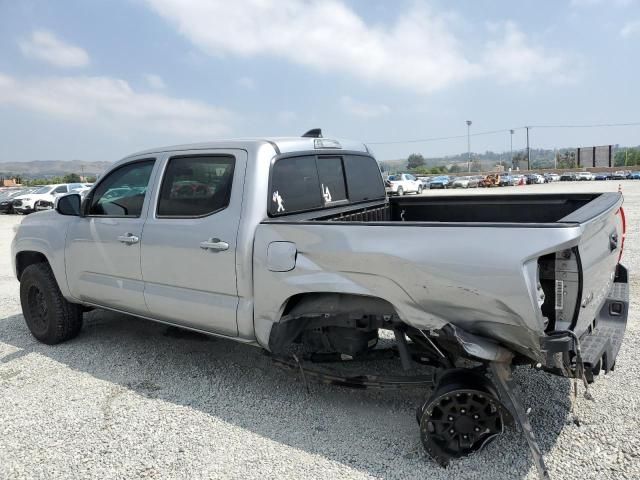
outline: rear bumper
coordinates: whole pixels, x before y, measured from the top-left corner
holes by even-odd
[[[616,277],[611,289],[591,327],[580,338],[581,351],[587,379],[592,382],[594,377],[602,371],[608,373],[614,369],[618,353],[622,344],[628,318],[629,298],[628,272],[626,268],[619,264],[616,269]],[[576,355],[574,341],[569,337],[556,337],[546,336],[541,338],[541,346],[546,358],[544,367],[553,373],[564,374],[565,366],[569,366],[572,370],[575,366]]]

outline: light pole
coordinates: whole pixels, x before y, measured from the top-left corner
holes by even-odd
[[[514,168],[513,148],[513,141],[514,129],[510,129],[510,146],[511,160],[512,168]]]
[[[529,129],[532,127],[526,126],[526,133],[527,139],[526,137],[527,143],[527,170],[530,170],[530,152],[529,133]]]
[[[467,129],[468,149],[468,172],[471,172],[471,161],[470,142],[470,126],[472,125],[472,121],[470,120],[466,120]]]

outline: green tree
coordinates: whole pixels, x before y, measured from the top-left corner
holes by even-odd
[[[558,152],[556,158],[557,167],[561,169],[571,169],[575,168],[577,163],[576,160],[576,151],[566,151],[564,152]]]
[[[421,154],[414,154],[416,153],[409,155],[408,159],[407,160],[407,167],[412,170],[425,165],[426,163],[425,159],[424,158]]]
[[[82,182],[80,176],[75,173],[72,173],[68,174],[63,177],[63,182],[61,183],[78,183]]]
[[[635,148],[626,149],[622,152],[623,156],[623,161],[622,165],[629,166],[634,166],[640,164],[640,150]]]
[[[97,181],[97,177],[95,176],[87,176],[86,178],[86,182],[89,183],[95,183]]]

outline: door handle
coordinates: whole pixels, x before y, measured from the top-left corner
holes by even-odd
[[[208,240],[200,243],[200,248],[207,250],[216,251],[223,251],[228,250],[229,244],[217,238],[212,238]]]
[[[129,233],[124,234],[126,235],[118,236],[118,241],[125,244],[130,245],[135,244],[139,242],[139,237]]]

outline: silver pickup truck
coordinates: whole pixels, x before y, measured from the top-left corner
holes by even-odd
[[[26,217],[17,230],[11,249],[26,323],[35,338],[50,345],[75,337],[81,330],[84,310],[99,307],[263,347],[280,364],[291,365],[312,377],[357,387],[376,386],[432,385],[432,394],[417,408],[421,439],[426,450],[441,464],[478,450],[514,420],[523,426],[542,477],[546,471],[525,413],[510,385],[511,365],[524,364],[555,374],[591,382],[596,374],[613,370],[626,325],[629,304],[627,271],[620,263],[624,243],[625,221],[621,194],[508,195],[387,197],[377,162],[363,143],[326,139],[313,130],[298,138],[234,140],[154,149],[126,157],[105,173],[83,199],[74,193],[57,199],[55,209]],[[324,368],[332,361],[374,365],[367,374],[348,377]],[[383,353],[399,366],[399,376],[384,377],[375,369]],[[420,364],[432,365],[435,374],[427,380],[404,374]],[[389,338],[378,345],[379,334],[386,329]]]

